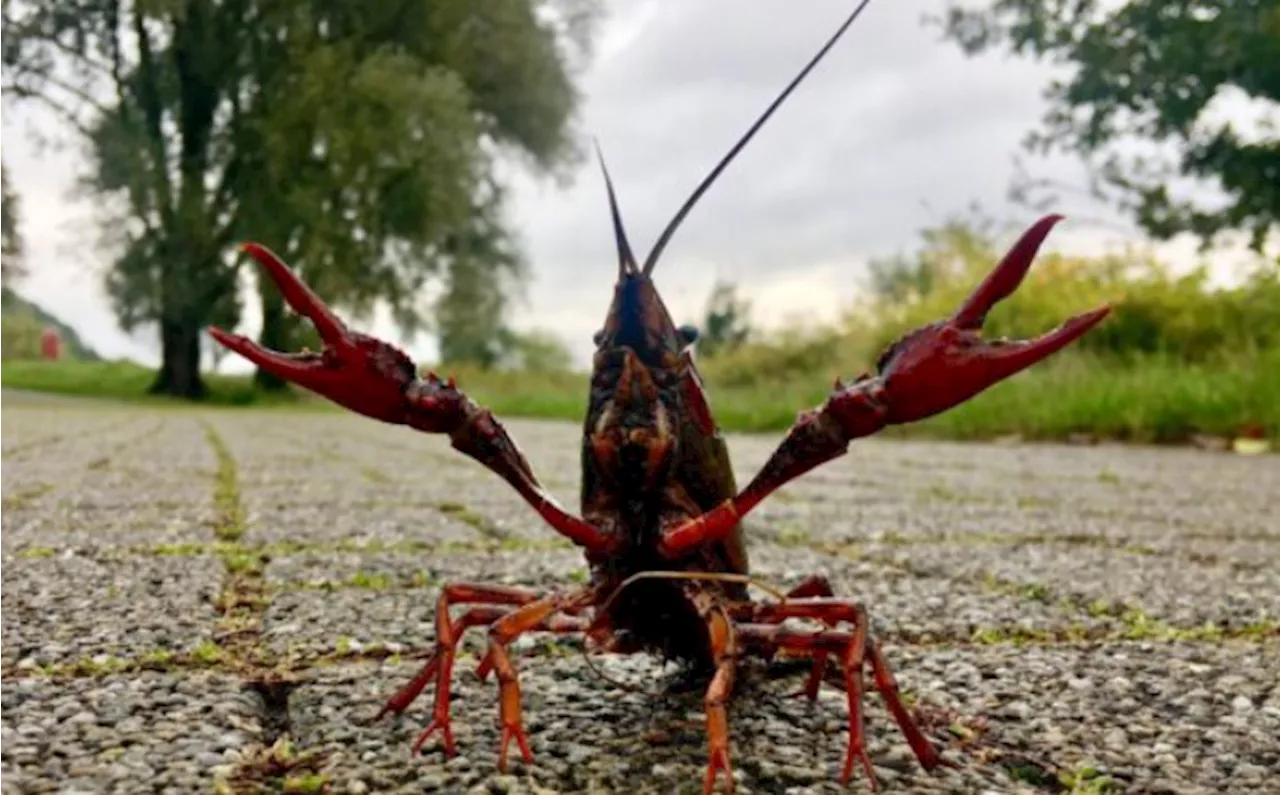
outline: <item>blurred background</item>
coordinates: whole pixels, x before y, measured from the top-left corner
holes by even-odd
[[[234,328],[280,350],[319,343],[234,245],[249,238],[276,250],[351,323],[400,344],[422,364],[454,370],[470,394],[505,416],[581,417],[593,335],[610,301],[616,262],[603,184],[589,150],[594,136],[608,159],[633,245],[645,252],[690,191],[852,9],[851,0],[803,3],[396,0],[161,0],[4,2],[3,383],[7,387],[143,400],[294,406],[314,403],[219,349],[202,331],[209,323]],[[1047,211],[1065,214],[1021,291],[991,315],[991,334],[1030,336],[1103,301],[1116,313],[1071,350],[908,432],[963,438],[1112,439],[1221,445],[1280,436],[1280,9],[1277,0],[1060,2],[1056,0],[876,1],[703,199],[668,247],[655,277],[674,316],[701,329],[697,352],[717,416],[726,430],[779,431],[826,396],[834,376],[857,376],[903,330],[947,315],[1030,223]]]

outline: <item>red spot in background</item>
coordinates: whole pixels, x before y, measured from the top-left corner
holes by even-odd
[[[61,349],[61,338],[58,330],[54,327],[50,326],[45,328],[41,334],[40,341],[41,355],[43,359],[54,361],[60,359]]]

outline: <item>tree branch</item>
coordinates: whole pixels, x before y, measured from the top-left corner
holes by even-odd
[[[110,113],[111,109],[104,105],[98,100],[91,96],[86,90],[53,75],[45,74],[38,79],[70,95],[80,102],[101,114],[106,115]],[[3,89],[7,93],[11,92],[17,94],[21,97],[27,97],[40,93],[36,89],[17,85],[11,83]]]
[[[19,100],[33,100],[41,104],[51,111],[65,123],[72,127],[76,132],[87,139],[92,138],[93,132],[75,113],[64,104],[46,94],[6,86],[2,89],[5,94],[15,96]]]
[[[228,136],[231,154],[223,169],[211,201],[211,216],[214,220],[225,216],[226,222],[218,226],[213,233],[214,245],[220,247],[227,244],[237,225],[237,213],[230,208],[238,194],[240,176],[245,170],[251,147],[241,139],[246,111],[241,102],[239,85],[234,85],[228,93],[231,106],[231,117],[228,122]],[[251,100],[250,107],[256,104]]]
[[[105,75],[111,74],[109,67],[91,58],[87,54],[65,44],[55,37],[39,37],[43,43],[71,58],[79,65],[86,67],[86,71],[92,70]]]
[[[172,220],[173,208],[166,143],[162,127],[163,108],[161,104],[157,71],[153,60],[150,37],[141,14],[135,13],[133,20],[134,32],[138,39],[139,59],[138,70],[138,99],[144,115],[147,135],[150,141],[153,154],[158,204],[163,224],[168,227]]]

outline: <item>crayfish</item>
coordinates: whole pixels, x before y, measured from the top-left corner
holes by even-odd
[[[379,716],[402,713],[428,685],[436,690],[431,721],[414,744],[414,752],[437,733],[446,755],[456,754],[450,719],[450,682],[460,636],[471,627],[488,627],[488,648],[477,669],[482,679],[494,672],[499,685],[500,770],[514,741],[527,764],[533,758],[523,726],[521,690],[508,646],[523,632],[581,633],[593,649],[619,653],[653,652],[684,661],[710,678],[705,693],[705,722],[710,751],[703,790],[711,794],[722,770],[732,792],[727,713],[739,660],[749,653],[769,658],[781,653],[813,660],[803,694],[815,700],[821,684],[833,678],[848,695],[848,742],[841,776],[846,785],[858,763],[875,787],[875,775],[864,743],[862,708],[865,668],[919,762],[929,771],[945,762],[906,707],[861,603],[836,595],[825,577],[814,574],[774,601],[754,601],[748,594],[748,557],[740,524],[744,516],[779,487],[845,452],[852,440],[945,411],[1071,344],[1106,317],[1107,306],[1071,318],[1056,329],[1028,341],[983,341],[980,332],[989,309],[1016,290],[1058,216],[1044,217],[1029,229],[952,316],[909,332],[883,351],[874,372],[835,386],[824,404],[801,414],[771,457],[744,490],[736,487],[728,454],[691,353],[697,330],[674,324],[652,280],[655,265],[672,236],[702,194],[858,16],[864,0],[699,185],[668,225],[641,266],[637,264],[627,239],[609,171],[600,157],[618,255],[617,282],[605,321],[597,335],[581,449],[582,473],[580,515],[569,513],[543,488],[519,448],[495,415],[469,398],[450,377],[422,376],[409,356],[387,342],[350,330],[272,251],[251,242],[242,247],[265,268],[294,310],[312,320],[324,345],[320,353],[287,354],[265,349],[245,337],[210,328],[215,340],[261,367],[364,416],[430,433],[447,434],[453,447],[507,480],[550,527],[581,548],[592,571],[588,584],[550,593],[478,582],[448,583],[437,600],[435,650],[418,674],[389,699]],[[823,629],[799,629],[785,623],[791,618],[821,621]]]

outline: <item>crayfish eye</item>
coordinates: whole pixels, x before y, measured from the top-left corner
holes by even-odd
[[[677,332],[680,342],[682,348],[693,345],[699,339],[699,332],[696,326],[690,324],[686,324],[679,327]]]

